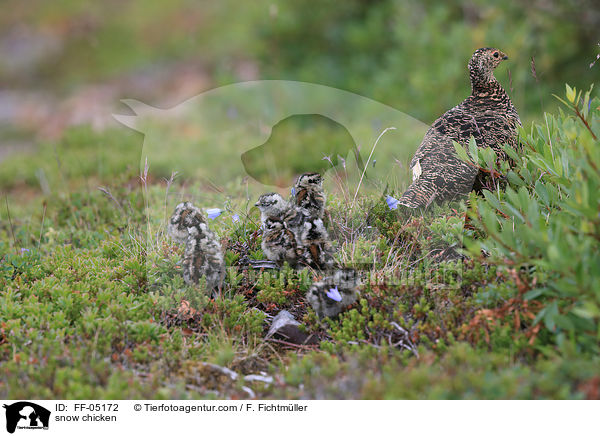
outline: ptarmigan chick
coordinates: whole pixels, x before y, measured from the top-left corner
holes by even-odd
[[[179,243],[185,243],[184,255],[182,265],[184,281],[188,284],[197,284],[201,277],[205,277],[207,289],[213,290],[220,288],[225,274],[225,264],[221,246],[217,237],[209,228],[206,220],[201,210],[188,201],[177,205],[168,223],[167,230],[170,236]]]
[[[360,283],[356,271],[348,269],[343,270],[337,270],[332,274],[313,284],[307,293],[307,300],[320,318],[328,317],[332,318],[336,316],[357,300],[359,295],[358,290]]]
[[[196,226],[202,223],[207,224],[202,211],[190,202],[184,202],[177,205],[173,213],[168,222],[167,228],[167,232],[176,242],[185,244],[189,235],[188,228]]]
[[[323,218],[324,212],[324,207],[326,199],[323,187],[323,179],[320,173],[304,173],[298,178],[293,190],[294,201],[297,206],[306,210],[311,218]]]
[[[261,212],[261,222],[263,226],[263,239],[261,245],[264,253],[267,258],[280,264],[287,261],[292,267],[304,267],[308,266],[317,269],[328,269],[334,266],[333,252],[325,226],[320,218],[312,218],[306,210],[291,204],[276,193],[268,193],[260,196],[256,204]]]
[[[332,247],[329,236],[322,219],[305,215],[306,211],[300,210],[299,214],[302,214],[302,220],[298,227],[293,228],[300,246],[302,247],[300,263],[313,268],[323,270],[328,270],[333,268],[335,264]]]
[[[494,76],[493,72],[500,63],[508,58],[502,51],[492,48],[480,48],[474,52],[468,64],[472,94],[461,103],[448,111],[435,121],[427,132],[410,163],[413,176],[413,182],[399,200],[400,204],[410,208],[428,207],[432,203],[438,203],[459,198],[468,194],[472,189],[479,190],[486,185],[487,175],[461,160],[457,155],[452,140],[466,145],[472,135],[475,139],[478,147],[490,147],[495,151],[499,161],[508,159],[501,147],[505,144],[518,150],[517,130],[521,123],[518,114],[506,92]]]
[[[285,200],[277,193],[268,193],[260,196],[255,205],[258,207],[261,213],[261,221],[263,228],[261,247],[267,259],[275,262],[280,265],[287,261],[293,268],[297,265],[300,251],[294,231],[290,227],[290,223],[287,218],[294,212],[291,204]]]

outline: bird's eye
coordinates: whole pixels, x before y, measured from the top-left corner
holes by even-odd
[[[498,52],[494,52],[493,55],[496,59],[497,58],[499,57],[499,53]]]

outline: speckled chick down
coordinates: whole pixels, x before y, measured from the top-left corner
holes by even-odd
[[[177,205],[167,225],[167,232],[174,240],[180,243],[186,243],[182,263],[183,277],[186,284],[197,284],[201,277],[205,277],[207,290],[220,288],[225,274],[225,264],[221,246],[217,237],[209,228],[206,220],[202,211],[189,202],[184,202]]]
[[[333,318],[343,311],[357,300],[359,295],[358,289],[360,282],[356,271],[348,269],[337,270],[332,274],[313,284],[309,289],[307,293],[307,299],[310,305],[320,318],[328,317]]]
[[[306,211],[311,218],[323,218],[326,198],[323,188],[323,180],[321,174],[317,173],[303,173],[297,180],[293,190],[294,194],[293,199],[296,205]]]
[[[311,217],[307,211],[285,200],[278,193],[268,193],[260,196],[256,204],[261,212],[261,222],[263,226],[263,235],[261,247],[267,259],[274,261],[281,265],[285,261],[295,268],[310,267],[323,270],[332,267],[334,263],[332,247],[322,219]]]
[[[280,265],[287,261],[293,268],[298,264],[300,249],[297,242],[296,237],[287,219],[292,211],[292,205],[275,192],[261,195],[255,205],[258,207],[261,213],[261,221],[263,228],[261,247],[267,259],[275,262]]]

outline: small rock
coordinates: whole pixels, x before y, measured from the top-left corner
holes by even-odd
[[[278,337],[290,343],[307,345],[319,343],[317,339],[314,335],[306,333],[300,330],[301,323],[296,320],[292,314],[285,310],[281,310],[274,318],[265,339],[273,337]]]
[[[269,369],[269,363],[264,359],[256,355],[252,355],[239,359],[233,362],[231,369],[243,375],[260,373],[261,374],[266,374]]]
[[[214,364],[205,362],[204,365],[209,368],[217,372],[219,372],[227,376],[233,380],[235,380],[238,378],[238,374],[234,371],[233,371],[228,368],[224,367]]]
[[[257,381],[262,382],[266,384],[270,384],[274,381],[272,376],[256,374],[252,374],[244,376],[244,381],[247,382],[253,382]]]

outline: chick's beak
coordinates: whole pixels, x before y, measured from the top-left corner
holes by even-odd
[[[259,206],[259,202],[257,202],[253,205],[257,207]]]
[[[501,52],[500,55],[502,56],[502,60],[506,60],[509,59],[507,55]]]

